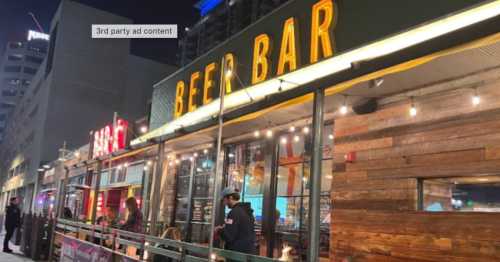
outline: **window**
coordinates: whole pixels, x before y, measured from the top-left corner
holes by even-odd
[[[7,78],[3,80],[8,84],[13,85],[18,85],[20,83],[20,79],[14,78]]]
[[[2,103],[0,106],[0,108],[5,109],[11,109],[15,107],[15,106],[14,104],[6,103]]]
[[[179,157],[183,160],[178,160],[179,162],[176,172],[177,176],[177,183],[176,187],[177,191],[176,200],[175,223],[181,231],[184,240],[199,243],[208,243],[210,234],[210,224],[212,212],[213,179],[214,161],[214,156],[209,149],[205,151],[194,154],[186,154]]]
[[[23,57],[22,55],[16,54],[11,54],[13,55],[9,55],[8,58],[9,61],[21,61]]]
[[[10,43],[9,44],[9,48],[11,49],[15,49],[20,48],[24,45],[20,42],[12,42]]]
[[[21,66],[5,66],[4,68],[4,72],[13,73],[17,72],[21,72]]]
[[[2,96],[7,97],[13,97],[17,95],[17,91],[15,90],[3,90],[2,92]]]
[[[420,192],[420,208],[425,211],[434,212],[446,211],[447,212],[500,212],[500,175],[489,175],[487,176],[459,177],[451,178],[426,179],[421,181]]]
[[[43,58],[36,57],[32,56],[26,56],[26,61],[29,62],[37,64],[41,64],[43,62]]]
[[[5,121],[7,116],[6,114],[0,114],[0,121]]]
[[[37,72],[37,69],[32,68],[28,67],[24,67],[23,72],[24,70],[24,74],[25,73],[33,75]]]

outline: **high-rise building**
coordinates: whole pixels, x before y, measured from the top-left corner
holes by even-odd
[[[20,196],[24,200],[23,207],[25,211],[30,210],[32,195],[36,193],[39,178],[38,173],[48,162],[58,158],[58,152],[65,142],[69,149],[89,143],[89,131],[97,129],[113,122],[114,111],[118,113],[119,117],[131,123],[147,114],[153,85],[165,75],[174,71],[174,67],[130,54],[130,39],[92,39],[91,24],[132,24],[130,19],[93,8],[74,1],[63,0],[60,5],[51,23],[49,44],[47,56],[34,76],[26,92],[11,114],[11,119],[5,131],[4,141],[0,148],[0,177],[5,181],[3,189],[3,200],[13,196]]]
[[[184,37],[179,41],[180,57],[180,63],[182,66],[187,64],[245,28],[266,14],[289,0],[201,0],[194,6],[200,10],[201,19],[194,25],[185,29]]]
[[[0,61],[0,143],[2,142],[5,128],[9,119],[9,115],[13,110],[21,98],[25,93],[33,77],[42,63],[46,55],[47,51],[49,35],[29,30],[26,41],[12,41],[8,42],[4,50],[3,57]]]

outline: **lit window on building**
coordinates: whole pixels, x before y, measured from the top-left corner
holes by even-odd
[[[452,211],[465,212],[500,212],[500,175],[489,175],[487,176],[479,176],[463,177],[447,178],[427,179],[423,180],[422,192],[420,192],[422,202],[421,207],[424,211],[435,212],[448,212]]]

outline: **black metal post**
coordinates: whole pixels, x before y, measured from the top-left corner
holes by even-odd
[[[160,142],[158,145],[158,157],[156,163],[156,167],[154,171],[153,192],[151,203],[150,210],[152,210],[160,205],[160,194],[163,169],[164,154],[165,154],[164,142]],[[150,232],[152,236],[157,236],[157,225],[158,216],[156,212],[151,212],[151,228]]]
[[[321,186],[322,160],[323,148],[322,143],[324,124],[324,97],[325,95],[323,87],[315,90],[314,96],[313,115],[313,141],[310,176],[309,216],[309,229],[308,233],[309,237],[308,261],[318,261],[320,240],[320,204]]]
[[[264,210],[264,218],[262,222],[262,232],[266,240],[266,256],[273,257],[273,252],[275,247],[275,243],[276,233],[275,235],[277,221],[276,212],[277,186],[277,178],[279,167],[279,149],[280,145],[279,140],[275,138],[266,144],[266,148],[265,152],[270,152],[265,154],[265,170],[267,170],[264,183],[264,204],[263,202]]]

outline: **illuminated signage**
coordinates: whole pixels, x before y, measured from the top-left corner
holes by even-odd
[[[473,0],[467,1],[443,1],[443,9],[429,9],[415,1],[368,1],[360,0],[342,1],[342,5],[337,5],[331,0],[303,0],[299,1],[288,1],[274,11],[169,76],[155,85],[151,116],[151,132],[133,141],[132,144],[142,143],[152,138],[174,133],[181,128],[190,126],[211,119],[220,112],[219,87],[225,87],[224,110],[228,111],[269,98],[278,93],[290,91],[299,87],[304,87],[317,80],[352,68],[352,66],[408,48],[500,15],[500,0],[492,1]]]
[[[108,125],[98,130],[93,132],[93,158],[101,157],[125,148],[126,147],[128,127],[128,122],[122,119],[117,119],[115,129],[112,125]]]
[[[27,40],[29,41],[38,39],[40,40],[44,40],[48,41],[49,39],[49,35],[44,33],[39,32],[31,30],[29,30]]]
[[[298,24],[298,18],[291,16],[282,23],[281,39],[274,39],[271,35],[263,33],[253,38],[253,45],[251,73],[251,84],[256,84],[264,81],[273,76],[279,76],[295,70],[300,66],[300,48],[299,41],[301,37],[306,38],[306,34],[299,35]],[[204,66],[203,70],[193,71],[187,79],[179,80],[176,85],[176,97],[174,105],[174,117],[178,118],[186,113],[195,111],[200,106],[208,104],[212,101],[213,92],[217,79],[225,80],[226,94],[231,93],[234,79],[238,70],[237,58],[233,53],[227,52],[221,60],[226,64],[218,67],[216,61],[212,61]],[[310,56],[306,64],[312,64],[333,55],[333,32],[335,11],[333,0],[320,0],[311,7],[310,26],[309,30],[310,36],[307,44],[310,48]],[[272,60],[273,51],[277,53],[277,61]],[[275,70],[270,67],[276,63]],[[225,76],[221,78],[224,69]]]

